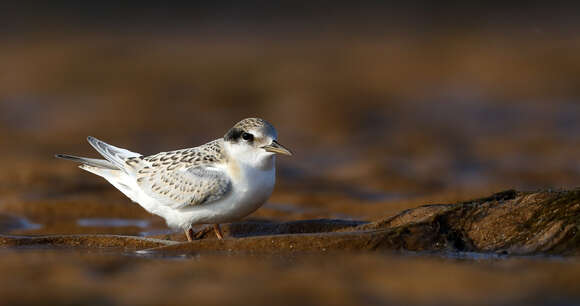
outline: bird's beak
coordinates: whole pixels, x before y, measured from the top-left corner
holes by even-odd
[[[280,144],[275,140],[273,140],[271,144],[263,146],[262,147],[265,151],[281,154],[291,156],[292,154],[290,151]]]

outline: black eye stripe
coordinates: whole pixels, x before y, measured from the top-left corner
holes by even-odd
[[[232,142],[238,142],[241,138],[242,140],[250,142],[254,140],[254,135],[250,133],[248,133],[243,130],[239,128],[232,128],[224,136],[224,140]]]
[[[243,139],[247,141],[251,141],[255,138],[254,137],[252,134],[244,132],[243,134],[242,132],[242,139]]]
[[[240,138],[242,133],[244,131],[238,128],[233,128],[228,131],[228,132],[224,137],[225,140],[228,141],[236,141]]]

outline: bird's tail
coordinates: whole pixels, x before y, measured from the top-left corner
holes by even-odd
[[[81,163],[79,168],[104,178],[136,203],[138,199],[136,194],[127,182],[127,173],[118,168],[116,165],[107,160],[72,156],[63,154],[57,154],[56,157]]]
[[[73,156],[72,155],[60,154],[55,155],[56,157],[81,163],[83,169],[92,167],[96,168],[95,170],[101,169],[118,170],[126,171],[126,160],[132,157],[139,157],[141,154],[133,152],[110,145],[93,137],[89,136],[86,140],[106,159],[98,159]]]
[[[76,162],[86,165],[98,168],[114,170],[118,170],[120,169],[107,160],[101,159],[96,159],[83,157],[79,157],[70,155],[62,154],[56,154],[55,157],[73,161]]]
[[[93,137],[90,136],[86,138],[90,144],[107,160],[118,168],[122,170],[126,169],[126,159],[133,157],[138,157],[142,156],[141,154],[124,149],[113,146],[106,143]]]

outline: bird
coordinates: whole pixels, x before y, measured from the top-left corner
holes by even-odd
[[[147,156],[108,144],[92,136],[86,137],[89,143],[104,159],[81,157],[65,154],[55,154],[56,157],[80,163],[80,168],[102,177],[133,201],[150,213],[164,218],[170,228],[183,230],[188,241],[194,241],[193,225],[210,224],[219,240],[224,238],[219,224],[233,222],[241,219],[254,212],[265,203],[273,191],[276,175],[275,162],[277,154],[291,156],[292,152],[278,142],[277,132],[273,125],[261,118],[246,118],[237,123],[222,137],[196,147],[164,152]]]

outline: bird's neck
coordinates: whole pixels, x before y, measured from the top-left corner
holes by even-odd
[[[274,154],[269,156],[237,156],[230,159],[233,163],[237,164],[239,167],[251,169],[264,171],[268,171],[272,170],[275,166],[275,158]]]

